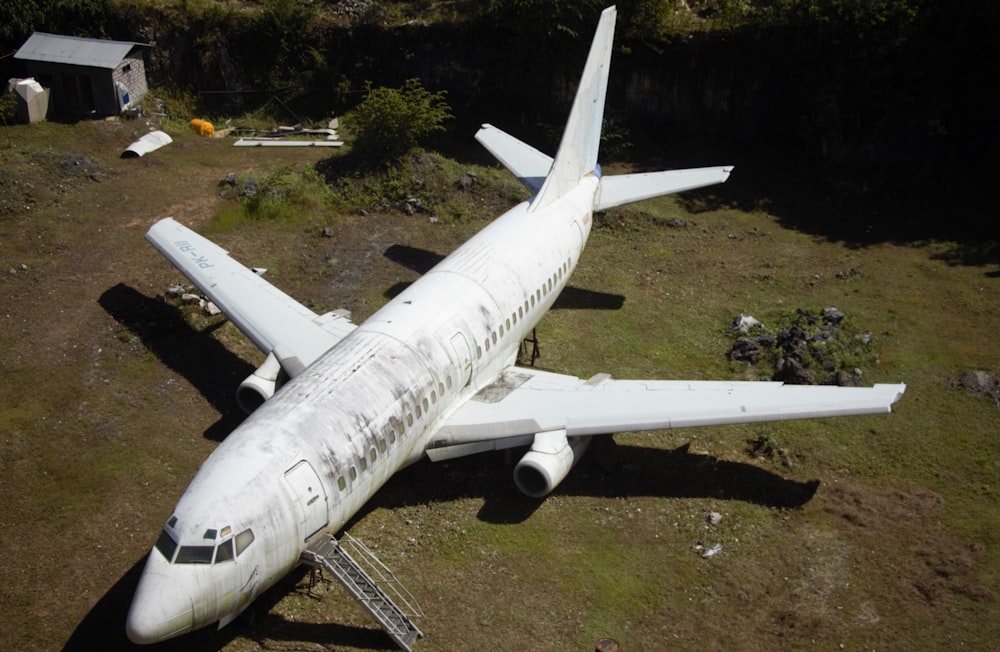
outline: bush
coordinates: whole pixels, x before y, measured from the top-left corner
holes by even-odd
[[[373,88],[367,83],[367,96],[364,101],[344,117],[344,121],[355,137],[352,153],[363,159],[382,162],[390,162],[396,160],[431,134],[444,131],[443,122],[454,117],[445,99],[446,92],[432,93],[423,88],[418,79],[408,79],[401,89]]]

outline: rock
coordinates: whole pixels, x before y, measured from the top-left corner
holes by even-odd
[[[180,300],[184,303],[189,304],[200,303],[202,298],[199,295],[191,293],[185,293],[180,296]]]
[[[859,387],[862,385],[861,378],[861,371],[858,369],[854,369],[853,372],[849,372],[843,369],[839,369],[831,379],[831,384],[843,387]]]
[[[207,301],[203,307],[204,312],[208,315],[213,316],[221,314],[221,310],[211,301]]]
[[[714,526],[718,526],[721,522],[723,517],[722,514],[714,511],[711,511],[706,514],[706,521],[709,525]]]
[[[763,327],[762,326],[761,322],[752,316],[741,314],[732,321],[732,328],[746,335],[751,329]]]
[[[778,367],[774,376],[774,380],[797,385],[811,385],[816,383],[815,373],[811,370],[804,367],[796,358],[786,357]]]
[[[810,342],[819,343],[826,343],[832,339],[832,333],[827,330],[820,330],[808,339]]]
[[[237,183],[237,178],[235,173],[231,172],[222,180],[219,183],[220,186],[225,186],[236,187]]]
[[[997,377],[995,373],[983,370],[971,370],[962,372],[952,383],[953,387],[965,389],[973,393],[981,395],[991,395],[997,393],[998,389],[998,384]]]
[[[328,226],[323,228],[322,232],[322,236],[327,238],[331,238],[334,236],[334,232],[332,228]]]
[[[755,364],[759,361],[761,353],[761,346],[754,338],[740,337],[734,343],[728,355],[729,359],[733,361],[740,361]]]
[[[619,652],[620,650],[619,644],[614,639],[608,638],[602,638],[597,640],[595,646],[595,652]]]
[[[846,314],[834,307],[823,308],[821,315],[824,324],[828,325],[837,326],[846,316]]]

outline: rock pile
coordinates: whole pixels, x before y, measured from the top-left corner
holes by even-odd
[[[953,388],[963,389],[977,395],[988,397],[992,398],[999,409],[1000,407],[1000,384],[995,373],[983,370],[969,370],[961,373],[951,384]]]
[[[800,308],[791,317],[788,324],[775,332],[769,331],[758,319],[742,314],[733,321],[732,328],[737,337],[728,354],[729,360],[756,365],[763,362],[773,370],[771,379],[791,384],[832,384],[844,386],[857,386],[861,384],[861,363],[875,363],[876,358],[872,345],[874,338],[869,331],[857,332],[843,326],[847,314],[834,307],[828,307],[818,311]]]

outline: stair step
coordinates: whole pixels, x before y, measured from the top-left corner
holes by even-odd
[[[309,546],[302,556],[303,562],[313,567],[328,570],[380,625],[402,650],[410,652],[410,645],[423,635],[410,618],[423,616],[412,596],[385,565],[377,559],[373,552],[356,539],[345,534],[343,543],[332,537],[323,537]],[[389,593],[402,602],[409,612],[405,612],[398,606]],[[354,557],[349,553],[344,544],[354,552]]]

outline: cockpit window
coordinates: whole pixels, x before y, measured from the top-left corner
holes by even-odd
[[[177,548],[177,544],[164,528],[160,534],[155,545],[156,549],[166,558],[168,562],[172,560],[174,553]]]
[[[181,546],[177,555],[176,563],[181,564],[211,564],[215,546]]]
[[[247,529],[239,533],[235,538],[235,544],[236,554],[240,555],[251,545],[254,540],[254,535],[251,529]]]
[[[216,552],[215,563],[217,563],[233,561],[234,557],[233,546],[233,540],[229,539],[219,545]]]

